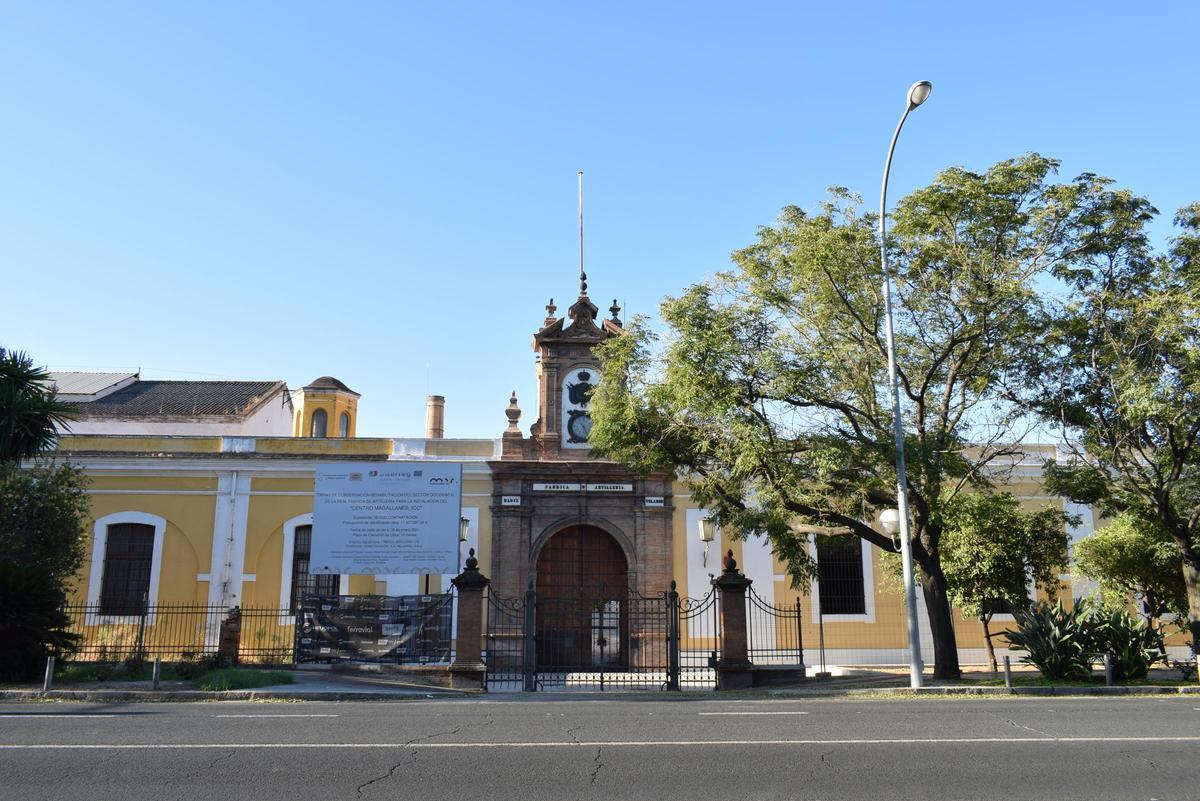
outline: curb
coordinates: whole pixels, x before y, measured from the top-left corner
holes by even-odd
[[[1177,686],[1144,685],[1139,686],[1087,687],[1065,687],[1044,686],[1007,688],[992,686],[956,686],[909,688],[890,688],[800,689],[784,689],[769,691],[770,696],[782,697],[890,696],[895,697],[1016,696],[1052,697],[1077,696],[1200,695],[1200,686]]]
[[[0,701],[59,701],[143,703],[154,702],[287,701],[353,702],[402,702],[416,700],[469,698],[487,697],[493,700],[531,701],[578,700],[584,697],[620,700],[733,700],[751,696],[718,692],[677,694],[673,693],[491,693],[438,690],[406,693],[384,692],[279,691],[247,690],[212,691],[190,690],[160,691],[118,690],[11,690],[0,690]],[[992,687],[957,686],[912,688],[771,688],[763,694],[777,698],[822,698],[891,697],[895,698],[980,696],[985,697],[1141,696],[1146,695],[1200,695],[1200,685],[1175,687],[1147,685],[1111,687]]]
[[[48,700],[98,702],[208,702],[231,701],[329,701],[333,702],[356,701],[392,701],[427,700],[431,698],[455,698],[481,694],[458,691],[434,690],[427,692],[397,693],[393,692],[312,692],[245,690],[212,691],[192,690],[162,691],[112,690],[52,690],[48,692],[37,690],[2,690],[0,694],[0,701],[43,701]]]

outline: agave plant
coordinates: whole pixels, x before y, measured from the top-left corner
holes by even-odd
[[[1118,680],[1145,678],[1151,666],[1158,661],[1165,661],[1166,657],[1162,632],[1151,626],[1143,619],[1122,608],[1107,608],[1099,604],[1085,604],[1085,627],[1091,638],[1091,649],[1099,655],[1107,653],[1112,655],[1114,678]]]
[[[1036,604],[1026,611],[1014,610],[1013,615],[1018,627],[1017,631],[1007,630],[1005,635],[1012,647],[1026,652],[1021,661],[1035,666],[1047,679],[1066,680],[1085,680],[1090,678],[1094,658],[1093,639],[1086,622],[1091,612],[1087,608],[1079,607],[1067,610],[1059,599],[1053,606],[1044,602]]]

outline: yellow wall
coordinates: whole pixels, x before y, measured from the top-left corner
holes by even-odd
[[[301,390],[294,417],[293,435],[299,437],[310,437],[313,414],[319,409],[324,410],[327,416],[326,437],[335,438],[339,436],[340,415],[344,412],[350,415],[348,438],[356,436],[357,420],[357,397],[351,394],[332,390]]]

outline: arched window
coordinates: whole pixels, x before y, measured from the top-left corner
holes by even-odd
[[[312,437],[323,438],[327,436],[327,415],[324,410],[318,409],[313,414],[311,421],[310,436]]]
[[[344,438],[349,436],[350,424],[350,416],[348,412],[342,412],[339,418],[339,436]]]
[[[150,607],[150,621],[154,616],[154,608],[158,602],[159,579],[163,543],[167,522],[164,518],[138,511],[123,511],[104,516],[94,521],[89,575],[87,587],[88,625],[131,619],[143,613],[143,602]]]
[[[140,615],[149,595],[154,552],[155,526],[142,523],[115,523],[107,526],[107,535],[99,601],[99,613],[103,615]]]
[[[290,608],[294,614],[298,608],[303,595],[308,594],[326,596],[338,595],[341,576],[334,574],[313,575],[309,573],[312,536],[312,525],[300,525],[295,528],[293,547]]]

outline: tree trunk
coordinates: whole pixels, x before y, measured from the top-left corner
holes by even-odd
[[[991,670],[994,673],[998,672],[998,665],[993,643],[992,636],[989,627],[991,615],[986,614],[982,614],[978,617],[982,626],[985,641],[987,654],[990,662]]]
[[[1191,634],[1193,654],[1200,654],[1200,567],[1199,560],[1189,554],[1185,554],[1182,563],[1182,569],[1188,602],[1188,627]]]
[[[953,623],[951,607],[945,587],[945,577],[939,564],[926,565],[923,561],[921,565],[920,579],[929,619],[934,649],[934,679],[955,680],[961,678],[956,639]]]

